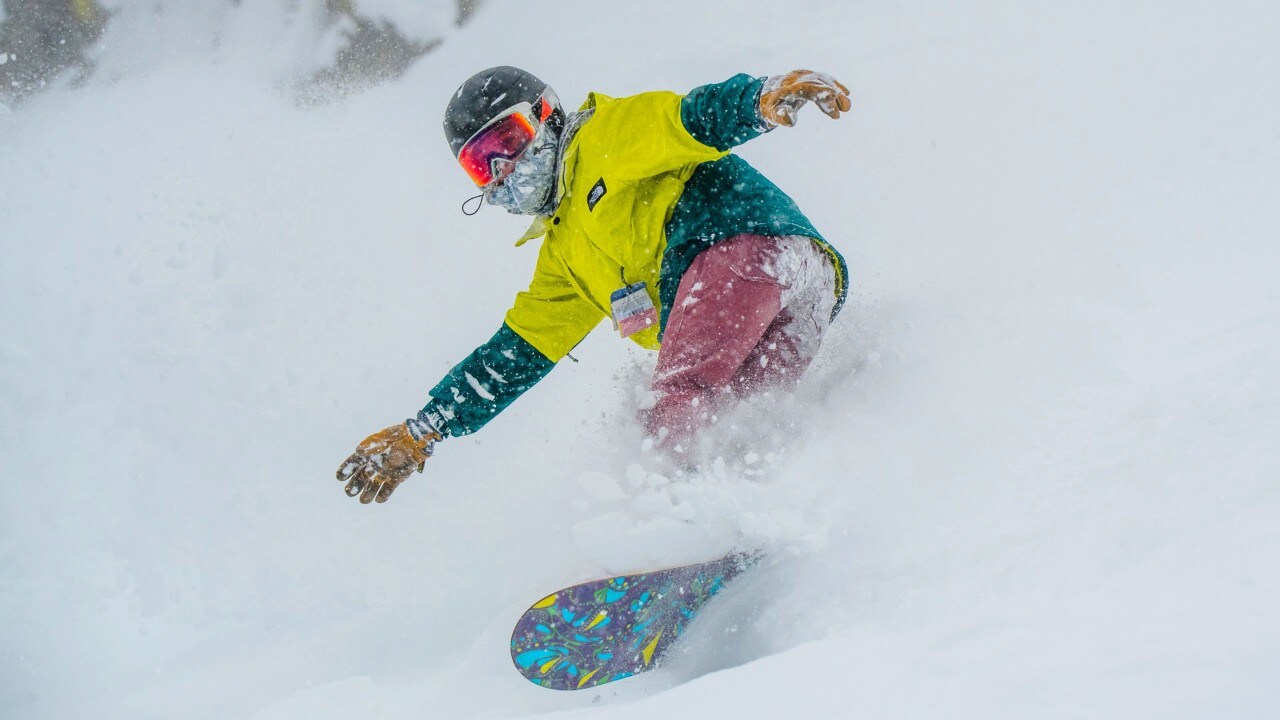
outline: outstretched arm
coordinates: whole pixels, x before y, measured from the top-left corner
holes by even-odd
[[[359,496],[361,503],[385,502],[394,490],[415,470],[421,471],[436,443],[444,438],[470,434],[481,428],[546,375],[603,317],[602,312],[575,293],[568,281],[558,274],[544,247],[530,288],[518,295],[500,330],[451,370],[430,392],[431,398],[416,416],[368,437],[336,472],[348,495]]]
[[[796,112],[807,102],[813,102],[829,116],[837,118],[851,107],[848,89],[829,75],[807,70],[798,70],[785,74],[762,79],[741,73],[725,81],[695,88],[681,100],[681,121],[687,131],[696,139],[705,145],[724,151],[753,139],[779,125],[794,126]]]
[[[420,423],[419,427],[446,437],[454,437],[470,434],[478,430],[549,373],[555,364],[505,323],[492,337],[451,370],[430,392],[431,399],[410,424]]]

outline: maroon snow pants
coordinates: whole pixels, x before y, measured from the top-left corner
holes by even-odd
[[[710,424],[724,404],[769,388],[794,384],[812,361],[829,323],[835,299],[835,272],[827,255],[808,238],[740,235],[724,240],[699,254],[682,278],[667,321],[652,384],[658,398],[647,420],[648,434],[664,446],[679,450],[702,427]]]

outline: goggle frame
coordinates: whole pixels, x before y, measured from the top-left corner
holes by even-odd
[[[470,179],[481,189],[503,181],[515,163],[532,144],[539,130],[559,106],[558,99],[553,91],[548,87],[534,104],[524,100],[515,104],[477,130],[459,149],[457,160]],[[506,143],[499,142],[499,147],[489,149],[483,157],[475,155],[482,150],[474,143],[484,141],[498,127],[508,125],[513,117],[519,117],[511,127],[521,129],[525,138],[519,148],[505,147]],[[506,160],[505,172],[494,164]]]

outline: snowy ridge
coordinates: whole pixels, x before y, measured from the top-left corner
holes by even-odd
[[[1213,8],[1181,3],[792,3],[743,9],[729,2],[613,4],[560,0],[517,24],[494,2],[396,82],[339,102],[300,109],[277,90],[301,32],[259,1],[200,63],[116,42],[86,88],[47,92],[0,119],[0,457],[6,460],[0,516],[0,708],[14,718],[482,718],[535,716],[800,718],[1265,717],[1274,710],[1280,665],[1279,578],[1280,296],[1280,151],[1275,4],[1240,1]],[[633,418],[652,359],[599,329],[563,366],[477,436],[450,442],[383,507],[361,507],[344,496],[332,472],[358,439],[417,410],[431,382],[493,331],[532,267],[534,248],[510,248],[524,224],[491,209],[466,219],[456,207],[471,191],[440,137],[438,118],[452,90],[475,68],[519,64],[548,79],[568,105],[593,88],[616,96],[809,66],[832,74],[853,89],[854,111],[835,124],[806,109],[796,129],[775,131],[740,152],[789,192],[850,261],[855,291],[798,396],[728,419],[721,472],[687,483],[647,464]],[[551,693],[525,683],[508,665],[506,638],[522,609],[554,587],[654,563],[703,559],[741,541],[768,544],[774,557],[714,603],[665,669],[585,695]],[[193,9],[172,27],[200,26],[208,9]]]

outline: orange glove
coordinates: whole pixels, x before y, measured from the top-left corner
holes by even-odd
[[[370,436],[360,443],[355,452],[347,458],[337,471],[336,476],[339,481],[347,483],[344,489],[348,496],[355,497],[358,493],[360,502],[366,504],[375,500],[379,503],[385,502],[396,488],[415,470],[421,471],[425,462],[433,453],[435,442],[442,439],[441,434],[429,430],[421,434],[417,440],[404,423],[389,427]]]
[[[805,102],[813,102],[826,114],[834,119],[851,108],[848,88],[827,74],[808,70],[798,70],[782,75],[772,76],[765,81],[759,100],[759,113],[771,126],[782,125],[789,127],[794,126],[797,112]]]

